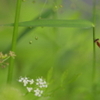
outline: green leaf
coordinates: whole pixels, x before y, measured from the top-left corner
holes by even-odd
[[[70,81],[66,84],[73,83],[75,80],[76,82],[76,79],[82,74],[80,73],[77,74],[72,77],[72,79],[70,79]]]
[[[47,81],[50,82],[52,78],[53,74],[53,67],[51,67],[48,72],[47,77]]]
[[[89,28],[94,27],[93,23],[89,21],[85,20],[67,20],[53,19],[40,19],[38,20],[31,21],[21,22],[20,21],[19,26],[24,27],[70,27],[83,28]],[[13,24],[5,24],[7,25],[3,25],[6,26],[13,26]]]
[[[64,82],[66,79],[68,75],[68,70],[67,70],[65,71],[64,71],[61,77],[61,88],[63,86]]]

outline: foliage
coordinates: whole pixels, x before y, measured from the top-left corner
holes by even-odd
[[[4,5],[7,10],[4,9],[0,10],[1,15],[0,20],[1,21],[0,26],[1,35],[0,38],[1,42],[0,43],[0,66],[6,66],[6,62],[10,62],[10,65],[6,67],[1,67],[0,74],[1,72],[0,81],[0,87],[3,87],[1,91],[0,96],[0,100],[30,100],[34,100],[38,99],[43,100],[62,100],[60,99],[67,100],[99,100],[100,98],[99,94],[100,90],[99,85],[99,67],[95,66],[99,66],[99,49],[95,45],[95,41],[97,35],[99,37],[99,10],[99,4],[100,3],[96,4],[96,0],[91,1],[77,0],[63,1],[65,0],[36,0],[38,1],[32,0],[18,0],[16,1],[10,0],[8,1],[0,1],[1,9]],[[34,83],[32,79],[36,80],[40,77],[46,80],[37,84],[42,84],[46,82],[48,83],[46,90],[44,88],[44,93],[38,89],[36,89],[37,85],[32,84],[34,87],[29,87],[31,84],[27,84],[30,82]],[[23,86],[18,82],[19,76],[23,76],[26,77],[19,81],[29,85],[27,86]],[[12,55],[7,54],[10,50],[14,53],[15,59],[12,58]],[[28,90],[25,95],[21,95],[27,90]],[[96,57],[96,50],[98,54]],[[33,93],[34,92],[37,94],[33,95]],[[15,9],[15,4],[16,6],[16,12]],[[15,13],[15,18],[13,17]],[[13,23],[13,18],[15,20]],[[13,29],[13,34],[11,33]],[[99,43],[99,38],[97,42]],[[7,78],[7,83],[5,82]],[[4,87],[5,83],[6,87]]]

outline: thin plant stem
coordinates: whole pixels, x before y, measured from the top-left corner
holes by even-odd
[[[96,52],[94,40],[95,40],[95,27],[93,27],[93,67],[92,71],[93,69],[92,74],[92,94],[93,98],[91,99],[96,100]]]
[[[95,73],[96,69],[96,53],[94,39],[95,41],[95,21],[96,17],[95,19],[96,15],[95,17],[96,11],[96,0],[93,0],[93,25],[94,23],[93,32],[93,74],[92,72],[93,76],[92,74],[92,80],[94,84],[95,77],[96,71]]]
[[[7,58],[2,61],[3,62],[4,62],[10,58],[10,56],[7,57]]]
[[[95,41],[95,27],[93,27],[93,67],[92,80],[94,85],[95,80],[96,68],[96,53],[95,44],[94,39]]]
[[[12,40],[12,44],[11,51],[15,52],[16,48],[16,43],[18,31],[18,26],[20,13],[21,5],[22,0],[17,0],[16,9],[15,19],[13,33]],[[9,63],[8,73],[7,82],[9,84],[11,84],[12,80],[13,73],[14,61],[14,60],[11,56]]]
[[[93,96],[93,100],[96,100],[96,50],[94,40],[95,40],[95,36],[96,32],[95,33],[95,28],[96,24],[95,26],[96,20],[96,0],[93,0],[93,25],[94,23],[93,32],[93,65],[92,78],[92,90]]]

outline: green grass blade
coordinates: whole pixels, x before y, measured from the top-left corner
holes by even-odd
[[[94,27],[93,23],[89,21],[85,20],[64,20],[56,19],[58,20],[52,19],[39,19],[41,20],[28,21],[24,22],[20,22],[19,25],[19,26],[24,27],[70,27],[83,28],[89,28]],[[13,26],[13,24],[8,24],[8,26]]]
[[[87,27],[92,27],[93,25],[91,22],[83,20],[54,20],[50,19],[52,20],[48,19],[50,20],[38,20],[32,21],[22,22],[18,25],[26,27],[27,26],[34,26],[32,27],[37,26],[37,27],[39,26],[42,27],[40,26],[45,27],[81,27],[85,28],[83,27],[89,28]]]

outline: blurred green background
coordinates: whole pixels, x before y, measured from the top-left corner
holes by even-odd
[[[62,100],[60,99],[67,100],[92,100],[91,97],[92,74],[93,60],[93,43],[92,28],[86,28],[82,29],[78,28],[67,28],[41,27],[33,28],[33,29],[29,27],[29,28],[26,29],[30,30],[22,37],[21,38],[17,44],[16,51],[16,59],[14,69],[14,75],[13,80],[17,83],[17,79],[21,76],[28,76],[34,78],[39,77],[37,76],[42,76],[46,79],[48,72],[51,67],[53,67],[54,71],[53,72],[53,79],[55,80],[55,84],[51,84],[51,88],[55,88],[60,81],[60,77],[66,69],[68,71],[68,75],[66,80],[65,89],[59,89],[52,94],[54,95],[48,98],[43,98],[43,100]],[[92,0],[46,0],[48,1],[42,0],[25,0],[27,1],[23,2],[22,3],[20,18],[20,22],[25,21],[29,21],[41,16],[47,9],[51,9],[53,12],[45,19],[85,19],[91,21],[92,21],[92,11],[93,5]],[[0,0],[0,24],[14,23],[15,12],[16,0]],[[11,43],[12,35],[13,31],[13,27],[2,27],[4,26],[0,27],[0,52],[3,52],[8,53],[7,49],[8,49]],[[96,73],[97,79],[97,99],[95,100],[100,100],[99,94],[100,92],[100,77],[99,79],[100,73],[99,75],[100,67],[100,49],[96,46],[96,57],[97,75]],[[100,25],[100,11],[99,13],[100,7],[100,1],[97,1],[96,8],[96,38],[100,37],[99,33],[100,29],[99,27]],[[7,72],[8,68],[7,67],[5,68],[0,68],[0,87],[6,83],[7,76]],[[79,76],[76,80],[69,84],[67,84],[67,81],[71,79],[73,77],[79,74]],[[24,32],[25,32],[26,27],[20,27],[19,30],[18,36]],[[29,44],[29,41],[32,41],[32,44]]]

